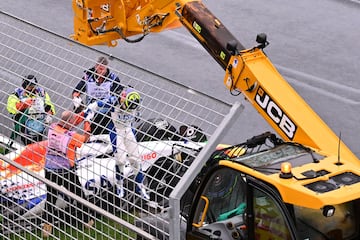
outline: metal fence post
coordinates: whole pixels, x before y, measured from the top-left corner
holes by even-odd
[[[229,130],[244,108],[244,107],[240,102],[236,102],[232,107],[229,112],[212,135],[207,144],[202,150],[199,154],[194,162],[181,179],[172,192],[169,199],[170,203],[169,216],[169,231],[171,240],[180,240],[180,200],[182,196],[195,178],[210,156],[217,145],[228,130]]]

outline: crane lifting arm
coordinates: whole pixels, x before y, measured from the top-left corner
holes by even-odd
[[[338,155],[342,159],[358,161],[358,159],[327,125],[311,108],[287,82],[279,73],[262,50],[268,45],[265,34],[259,34],[257,38],[258,45],[250,49],[246,49],[206,7],[200,0],[140,0],[136,1],[124,0],[73,0],[74,20],[74,39],[87,45],[93,45],[106,44],[110,46],[116,46],[116,39],[122,39],[129,42],[136,42],[142,40],[149,32],[159,32],[184,25],[190,32],[218,63],[225,71],[224,85],[232,92],[242,93],[272,127],[284,140],[299,143],[312,148],[326,155]]]

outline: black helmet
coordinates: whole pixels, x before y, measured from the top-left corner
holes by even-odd
[[[27,86],[32,85],[36,85],[38,82],[35,76],[33,75],[28,75],[23,78],[22,88],[24,88],[24,90]]]

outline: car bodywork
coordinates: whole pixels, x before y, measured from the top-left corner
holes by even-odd
[[[150,119],[139,124],[134,130],[138,139],[140,153],[142,161],[142,169],[146,176],[145,182],[151,197],[150,205],[162,203],[173,187],[185,171],[184,167],[189,166],[197,154],[206,144],[206,138],[203,134],[199,139],[193,137],[201,131],[189,131],[195,135],[190,135],[185,130],[190,127],[181,126],[178,131],[169,123],[161,119]],[[93,135],[87,143],[77,150],[76,171],[86,198],[97,205],[108,210],[116,211],[115,201],[120,202],[114,194],[116,177],[115,164],[116,162],[112,154],[112,146],[108,134],[104,135]],[[46,196],[46,185],[35,177],[2,160],[2,166],[0,178],[0,186],[1,190],[0,201],[2,206],[3,224],[8,229],[14,229],[15,223],[22,225],[30,225],[27,221],[39,221],[38,217],[43,213]],[[19,151],[14,147],[4,156],[44,178],[44,170],[47,141],[42,141],[25,146],[19,145]],[[125,167],[124,175],[126,182],[128,198],[134,196],[134,179],[132,168],[128,163]],[[61,195],[57,204],[61,208],[66,208],[69,203],[66,195]],[[171,173],[159,172],[166,164]],[[156,193],[162,192],[162,197],[156,197]],[[9,138],[3,137],[4,143]],[[172,160],[177,158],[178,164]],[[202,141],[193,141],[189,139],[202,140]]]

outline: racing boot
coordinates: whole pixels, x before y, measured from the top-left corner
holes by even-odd
[[[115,178],[116,176],[116,193],[119,198],[123,198],[125,195],[123,184],[123,175],[120,170],[120,166],[116,165],[115,166],[116,174]]]
[[[147,192],[145,186],[143,184],[144,176],[142,172],[140,171],[139,171],[135,178],[136,185],[135,188],[135,192],[140,195],[140,196],[146,200],[150,200],[150,196]]]

